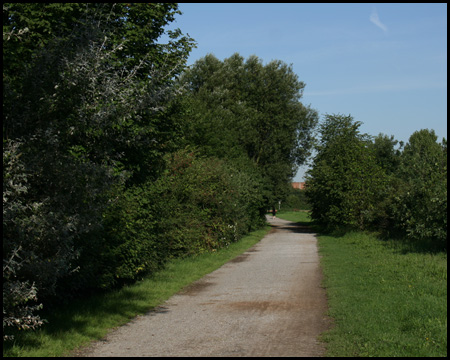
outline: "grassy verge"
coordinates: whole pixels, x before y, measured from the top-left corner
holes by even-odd
[[[278,212],[276,216],[282,219],[295,222],[306,223],[310,223],[311,221],[309,216],[309,212],[303,211],[286,211],[282,210]]]
[[[265,228],[251,233],[236,243],[231,244],[228,248],[212,253],[206,253],[195,257],[175,260],[167,264],[166,268],[153,276],[119,290],[73,302],[69,306],[59,309],[47,317],[50,322],[37,331],[29,331],[17,335],[14,343],[4,343],[3,356],[38,357],[60,356],[69,355],[71,350],[78,348],[91,342],[102,338],[113,328],[124,324],[137,315],[145,313],[166,300],[185,286],[220,267],[258,242],[268,233],[271,227],[267,226]]]
[[[420,356],[447,357],[447,253],[428,253],[417,250],[405,243],[379,240],[375,235],[355,232],[339,236],[319,236],[319,249],[329,304],[329,315],[334,321],[334,327],[322,335],[322,340],[327,343],[327,356],[350,357],[374,356],[379,357],[412,357]],[[305,221],[304,214],[298,213],[280,214],[278,217],[293,221]]]

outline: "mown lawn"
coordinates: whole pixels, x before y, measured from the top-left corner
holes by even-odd
[[[374,356],[379,357],[412,357],[420,356],[447,357],[447,254],[421,251],[403,242],[379,240],[375,235],[358,232],[352,232],[341,236],[319,235],[319,249],[329,305],[329,315],[333,320],[333,327],[321,336],[327,347],[327,356],[352,357]],[[280,213],[279,217],[295,221],[305,222],[304,213]]]
[[[134,284],[121,289],[75,301],[65,307],[61,307],[43,316],[50,321],[37,331],[29,331],[16,334],[15,342],[4,342],[3,356],[28,357],[45,357],[70,355],[70,351],[102,338],[113,328],[124,324],[137,315],[143,314],[162,303],[184,287],[206,275],[242,253],[258,242],[270,231],[271,227],[267,225],[265,228],[251,233],[229,247],[216,252],[206,253],[193,257],[175,260],[168,263],[165,269]]]

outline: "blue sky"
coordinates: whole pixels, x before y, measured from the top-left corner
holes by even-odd
[[[167,29],[179,28],[197,41],[197,48],[192,51],[188,61],[188,66],[210,52],[222,60],[237,52],[246,59],[253,54],[259,57],[265,64],[273,60],[279,60],[292,65],[294,71],[306,85],[301,102],[317,110],[322,119],[324,114],[337,114],[352,115],[355,120],[363,122],[361,131],[375,136],[382,132],[405,142],[413,132],[425,128],[434,129],[440,140],[447,137],[447,4],[369,4],[237,3],[179,3],[179,9],[183,12]],[[293,181],[303,181],[304,166]]]

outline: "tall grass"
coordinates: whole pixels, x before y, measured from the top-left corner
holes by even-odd
[[[352,357],[374,356],[378,357],[447,356],[447,254],[427,252],[410,245],[406,242],[380,240],[373,234],[353,232],[342,235],[319,235],[319,249],[329,307],[329,314],[335,325],[321,336],[327,347],[327,356]],[[279,217],[295,221],[305,221],[304,214],[294,213],[285,214],[280,213]]]
[[[40,329],[17,334],[14,343],[4,343],[3,356],[44,357],[70,355],[70,351],[102,338],[113,328],[124,324],[137,315],[146,313],[192,282],[213,271],[243,252],[261,240],[271,228],[267,225],[265,228],[251,233],[228,247],[212,253],[206,253],[193,257],[175,260],[168,263],[165,269],[132,285],[110,292],[75,301],[69,305],[52,310],[51,314],[45,315],[49,322]]]

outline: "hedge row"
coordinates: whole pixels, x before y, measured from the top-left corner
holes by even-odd
[[[156,181],[133,187],[122,192],[104,214],[104,231],[86,238],[81,246],[82,252],[76,262],[81,270],[70,275],[65,283],[74,292],[83,287],[106,288],[134,280],[161,268],[168,259],[194,255],[224,247],[240,239],[242,235],[262,225],[263,221],[259,211],[262,200],[258,190],[258,185],[246,172],[237,170],[221,159],[200,157],[192,151],[181,150],[166,157],[168,167],[166,172]]]

